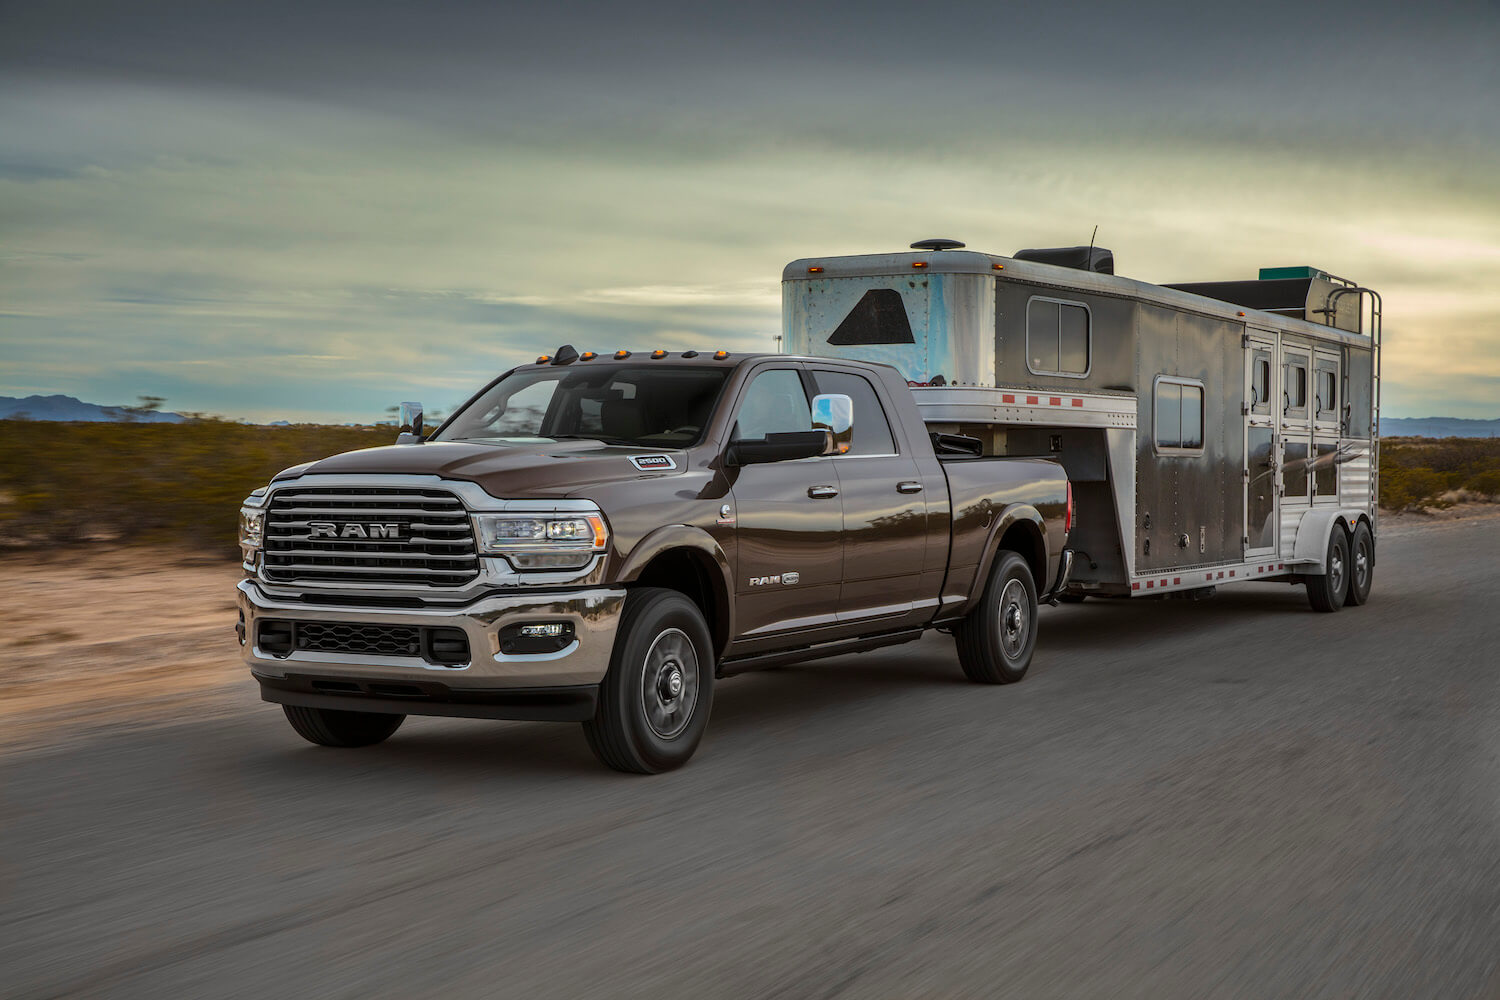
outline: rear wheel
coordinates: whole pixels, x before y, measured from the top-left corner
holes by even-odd
[[[960,664],[968,678],[979,683],[1000,684],[1022,680],[1029,666],[1035,648],[1037,625],[1037,594],[1032,574],[1026,560],[1016,552],[1006,550],[998,553],[981,601],[954,630]]]
[[[1349,543],[1348,535],[1342,527],[1336,524],[1331,531],[1325,559],[1325,573],[1320,576],[1308,576],[1306,586],[1309,602],[1313,609],[1320,612],[1335,612],[1343,606],[1349,586],[1350,568]]]
[[[1361,520],[1355,527],[1350,544],[1350,562],[1349,583],[1345,604],[1351,606],[1361,606],[1367,602],[1372,587],[1374,567],[1373,536],[1368,525]]]
[[[714,677],[713,647],[708,629],[700,608],[680,592],[659,588],[639,588],[627,596],[608,673],[602,683],[595,718],[582,724],[589,745],[600,761],[615,770],[638,773],[656,773],[681,766],[693,755],[706,727],[711,707]]]
[[[405,720],[405,715],[322,709],[289,705],[283,705],[284,714],[295,731],[309,742],[323,746],[350,748],[367,746],[381,743],[395,732]]]

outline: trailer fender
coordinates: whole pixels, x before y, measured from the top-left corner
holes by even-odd
[[[1326,571],[1326,555],[1332,531],[1337,527],[1349,534],[1364,514],[1362,510],[1329,508],[1311,511],[1304,515],[1297,531],[1291,563],[1296,564],[1296,569],[1305,575],[1324,575]]]

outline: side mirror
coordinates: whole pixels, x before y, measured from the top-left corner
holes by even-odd
[[[397,444],[414,444],[423,443],[425,439],[423,435],[423,408],[421,402],[402,402],[400,406],[399,429]]]
[[[811,412],[812,427],[816,430],[828,431],[831,436],[832,448],[822,454],[837,455],[847,454],[851,446],[853,427],[852,399],[846,394],[821,394],[814,397]]]
[[[726,464],[733,466],[739,466],[796,460],[830,454],[833,446],[829,433],[825,430],[770,433],[760,440],[737,441],[732,444],[726,454]]]

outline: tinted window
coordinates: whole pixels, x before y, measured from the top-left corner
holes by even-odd
[[[768,433],[807,431],[811,429],[811,410],[799,375],[795,370],[784,370],[763,371],[754,377],[740,404],[735,435],[735,440],[752,440],[764,438]]]
[[[1201,449],[1203,445],[1203,390],[1201,386],[1163,380],[1157,380],[1154,401],[1155,441],[1159,449]]]
[[[1306,407],[1307,397],[1307,375],[1306,368],[1301,365],[1290,365],[1288,369],[1288,377],[1286,390],[1287,396],[1287,406],[1294,409]]]
[[[873,385],[864,377],[850,373],[823,371],[814,371],[814,381],[819,394],[833,393],[848,395],[852,401],[853,435],[849,455],[871,455],[894,454],[896,450],[888,421]]]
[[[1335,372],[1320,368],[1317,375],[1317,408],[1320,413],[1328,413],[1337,411],[1336,388],[1336,381]]]
[[[1033,298],[1028,304],[1027,325],[1028,366],[1033,373],[1048,374],[1083,375],[1089,370],[1090,340],[1089,313],[1082,305]]]
[[[1268,355],[1256,354],[1252,371],[1251,406],[1263,410],[1269,402],[1270,386],[1270,360]]]

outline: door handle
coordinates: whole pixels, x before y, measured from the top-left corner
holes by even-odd
[[[912,481],[904,481],[897,484],[897,489],[899,493],[906,494],[911,494],[920,493],[924,488],[922,482]]]
[[[819,486],[808,487],[807,494],[809,498],[818,499],[827,499],[837,497],[839,493],[838,489],[832,486],[823,485]]]

